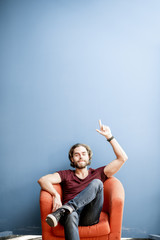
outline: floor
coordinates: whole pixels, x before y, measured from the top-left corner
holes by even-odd
[[[13,240],[42,240],[42,239],[41,235],[27,235],[23,236],[13,235],[12,236],[4,237],[0,237],[0,240],[8,240],[6,239]],[[123,238],[120,240],[148,240],[150,239],[145,239],[135,238],[137,239],[131,238]]]
[[[22,236],[16,235],[12,235],[10,236],[4,237],[0,237],[0,240],[8,240],[6,239],[13,240],[42,240],[42,236],[40,235],[26,235]]]

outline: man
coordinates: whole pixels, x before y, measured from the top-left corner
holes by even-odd
[[[92,152],[88,145],[82,144],[76,144],[70,149],[69,154],[69,158],[71,162],[71,166],[75,167],[75,171],[73,170],[66,170],[47,175],[39,179],[38,183],[39,183],[42,189],[48,191],[53,197],[53,212],[46,217],[46,221],[51,227],[55,227],[59,222],[64,225],[65,237],[66,240],[79,240],[78,226],[87,226],[92,225],[98,223],[103,204],[103,182],[108,178],[115,174],[118,171],[128,158],[126,154],[115,138],[113,137],[110,128],[107,126],[103,125],[99,119],[100,130],[96,129],[97,132],[104,136],[111,145],[116,156],[116,159],[111,162],[107,165],[103,167],[97,169],[87,168],[90,163],[92,155]],[[60,196],[54,188],[53,185],[58,183],[61,183],[62,188],[63,192],[63,206],[62,204]]]

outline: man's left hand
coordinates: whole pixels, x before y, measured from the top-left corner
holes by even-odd
[[[104,136],[108,139],[112,137],[112,134],[110,128],[107,126],[102,124],[100,119],[99,122],[100,130],[96,129],[96,131],[100,133],[100,134]]]

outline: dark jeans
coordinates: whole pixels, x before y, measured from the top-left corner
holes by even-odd
[[[89,226],[98,223],[103,204],[103,185],[102,181],[98,179],[94,179],[88,186],[73,199],[68,202],[67,204],[71,206],[74,210],[72,213],[67,215],[63,221],[64,228],[65,234],[65,239],[68,240],[78,240],[80,239],[78,230],[78,226]]]

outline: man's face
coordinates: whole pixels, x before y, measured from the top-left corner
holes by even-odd
[[[73,158],[71,159],[74,164],[76,168],[82,169],[86,167],[89,163],[89,158],[88,153],[85,147],[81,146],[80,146],[76,148],[75,147],[73,154]]]

